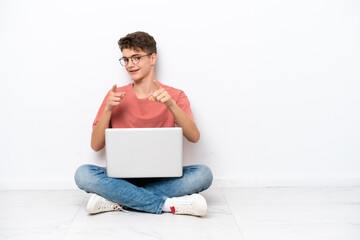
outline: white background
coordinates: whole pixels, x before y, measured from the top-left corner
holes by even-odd
[[[331,1],[325,0],[279,1],[218,1],[165,1],[154,0],[122,1],[56,0],[18,1],[0,0],[0,174],[0,189],[43,188],[75,188],[73,174],[78,166],[85,163],[104,164],[104,152],[94,153],[90,147],[91,126],[103,98],[113,84],[126,85],[131,81],[117,59],[122,55],[116,44],[119,38],[131,32],[142,30],[154,36],[158,44],[157,79],[162,83],[184,90],[191,102],[195,118],[201,133],[201,140],[196,144],[185,143],[185,164],[204,163],[212,168],[215,179],[222,184],[275,186],[282,185],[360,185],[360,179],[360,82],[360,1]]]

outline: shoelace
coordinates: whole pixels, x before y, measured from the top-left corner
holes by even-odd
[[[187,213],[193,213],[194,211],[193,206],[192,208],[192,203],[193,201],[189,199],[190,200],[177,200],[174,204],[174,205],[176,212]]]
[[[104,199],[103,198],[102,203],[99,207],[98,210],[103,211],[115,210],[118,211],[129,212],[125,210],[124,210],[122,206],[123,205],[120,205],[111,201]]]

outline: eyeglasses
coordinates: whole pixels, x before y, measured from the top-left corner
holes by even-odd
[[[135,65],[139,63],[142,57],[149,56],[153,54],[151,53],[144,55],[136,55],[136,54],[130,57],[131,58],[125,57],[119,59],[121,65],[123,66],[127,66],[129,62],[129,59],[131,59],[131,62]]]

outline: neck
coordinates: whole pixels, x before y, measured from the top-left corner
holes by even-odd
[[[153,75],[137,81],[134,81],[134,86],[133,84],[134,91],[137,97],[140,98],[145,98],[150,96],[155,90],[154,84],[155,76]]]

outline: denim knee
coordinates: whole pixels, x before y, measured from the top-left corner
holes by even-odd
[[[203,191],[207,189],[212,185],[213,179],[213,175],[211,170],[208,166],[204,165],[198,165],[198,169],[199,173],[202,177],[201,176],[202,182],[201,184],[203,189],[201,190]]]
[[[192,183],[191,185],[193,189],[194,192],[199,192],[203,191],[207,189],[211,186],[213,179],[213,175],[211,169],[205,165],[199,164],[201,165],[194,165],[186,167],[192,173],[190,178]]]
[[[89,183],[91,178],[90,175],[90,170],[92,166],[93,165],[87,164],[85,165],[83,165],[77,168],[76,172],[74,177],[76,185],[81,189],[84,189]]]

